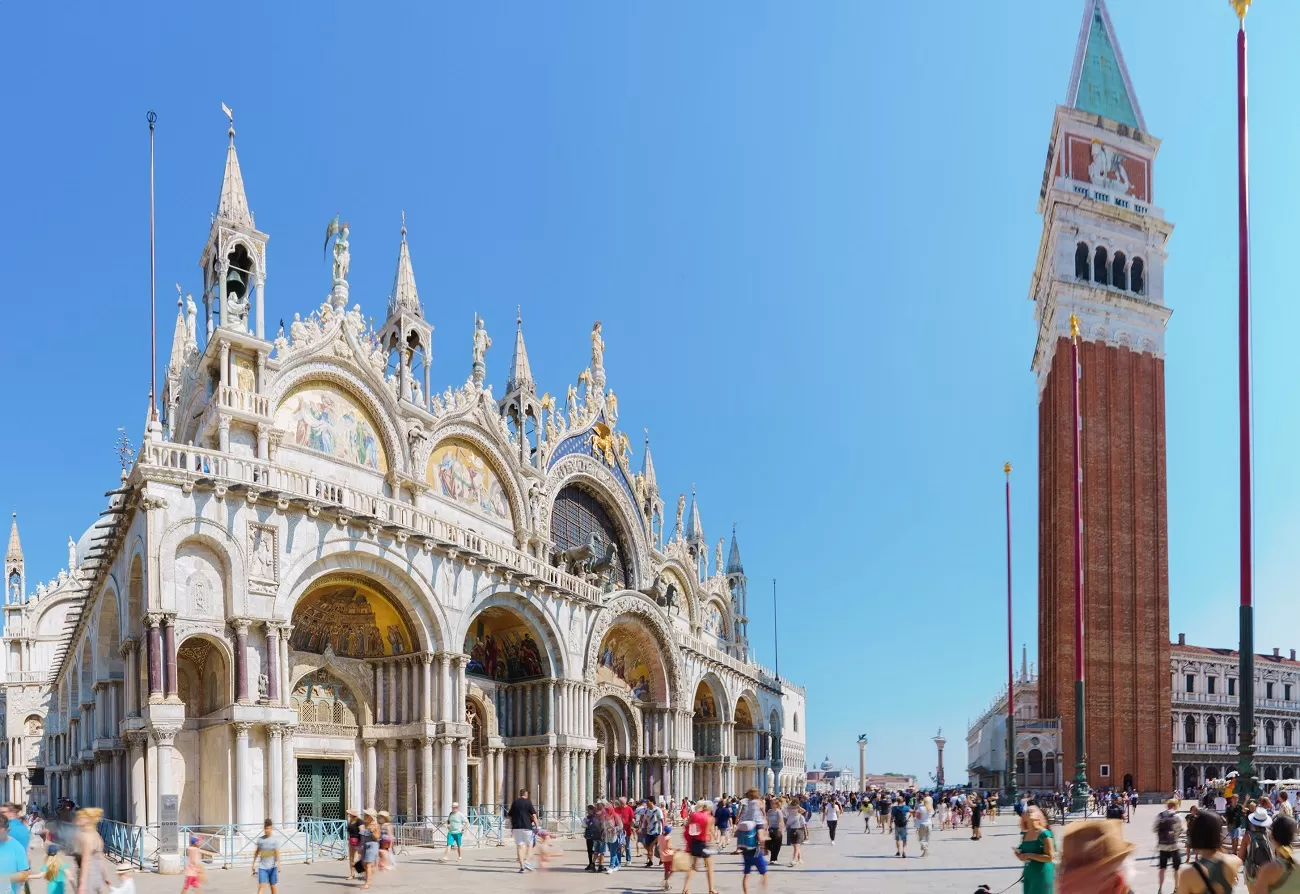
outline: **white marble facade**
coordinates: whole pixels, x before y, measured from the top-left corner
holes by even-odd
[[[804,783],[804,692],[754,663],[747,637],[746,581],[736,539],[707,543],[694,495],[676,500],[676,521],[667,523],[647,439],[639,464],[618,424],[617,398],[606,386],[601,325],[591,330],[591,364],[561,399],[537,395],[518,323],[502,399],[491,395],[488,329],[476,326],[464,384],[432,394],[426,366],[432,331],[417,293],[404,224],[386,324],[374,331],[349,299],[348,225],[335,225],[335,270],[329,299],[271,339],[264,333],[266,242],[249,211],[231,130],[220,202],[203,256],[204,298],[180,306],[159,421],[153,422],[76,575],[85,606],[50,662],[42,715],[47,795],[103,805],[111,817],[140,825],[157,823],[161,795],[179,795],[181,824],[286,822],[368,805],[410,817],[444,815],[450,804],[497,805],[522,787],[549,810],[576,811],[596,797],[621,794],[715,795],[749,788],[795,791]]]

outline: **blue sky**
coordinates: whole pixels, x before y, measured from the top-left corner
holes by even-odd
[[[221,101],[234,107],[249,201],[269,241],[267,326],[317,306],[330,286],[320,247],[324,225],[338,209],[352,225],[352,298],[381,317],[395,268],[400,210],[406,210],[417,281],[434,331],[434,380],[459,383],[468,374],[473,313],[483,314],[496,341],[487,370],[501,390],[516,305],[521,303],[534,372],[543,388],[560,393],[586,364],[590,322],[604,320],[607,370],[640,461],[640,428],[649,426],[667,502],[696,483],[706,535],[716,541],[737,521],[751,586],[751,638],[762,661],[773,663],[771,580],[780,579],[781,671],[809,685],[809,757],[856,763],[855,735],[868,733],[870,769],[929,773],[936,727],[950,735],[949,777],[965,765],[961,736],[1004,679],[1002,461],[1015,462],[1016,638],[1036,650],[1036,389],[1029,365],[1035,335],[1027,289],[1042,224],[1034,210],[1054,106],[1063,99],[1080,20],[1081,2],[982,4],[955,1],[902,3],[235,4],[219,7],[5,4],[0,21],[13,40],[0,63],[8,90],[0,264],[7,281],[0,349],[9,436],[0,441],[0,504],[18,507],[32,584],[62,566],[66,540],[92,523],[117,475],[113,444],[120,425],[138,442],[148,390],[147,108],[158,110],[159,358],[165,364],[174,316],[174,283],[199,291],[198,259],[218,193],[225,141]],[[1236,533],[1234,17],[1221,0],[1111,0],[1110,11],[1151,132],[1165,141],[1155,167],[1155,200],[1177,226],[1169,246],[1167,380],[1172,630],[1206,645],[1235,643]],[[1300,566],[1294,333],[1300,325],[1292,281],[1296,57],[1300,5],[1263,2],[1251,15],[1259,647],[1300,647],[1300,624],[1289,610]]]

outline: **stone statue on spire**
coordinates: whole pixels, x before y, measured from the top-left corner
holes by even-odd
[[[483,319],[475,313],[475,324],[472,353],[473,358],[472,373],[472,378],[475,384],[481,387],[485,378],[485,355],[492,342],[485,328]]]
[[[604,387],[605,380],[605,373],[603,365],[604,343],[601,333],[602,329],[602,322],[598,320],[594,324],[591,334],[592,362],[591,366],[592,376],[591,380],[599,390]]]

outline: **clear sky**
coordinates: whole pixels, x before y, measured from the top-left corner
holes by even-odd
[[[63,565],[66,540],[92,523],[117,475],[113,446],[119,425],[140,442],[149,368],[146,109],[158,110],[159,364],[166,361],[175,314],[173,282],[199,292],[198,259],[217,199],[226,140],[221,101],[233,107],[249,201],[269,241],[267,328],[317,306],[330,289],[321,236],[336,210],[352,223],[352,298],[381,318],[395,269],[400,211],[406,210],[417,281],[434,333],[434,381],[457,384],[469,373],[472,314],[482,313],[495,340],[487,371],[500,393],[519,305],[540,387],[560,393],[587,363],[590,323],[604,320],[607,369],[640,463],[640,428],[649,427],[666,502],[697,484],[705,532],[713,542],[737,522],[751,587],[751,638],[761,661],[774,663],[771,582],[779,579],[781,672],[808,684],[809,759],[857,763],[856,734],[869,734],[869,769],[929,773],[936,727],[950,736],[949,777],[963,777],[965,721],[981,712],[1006,676],[1001,462],[1015,462],[1016,640],[1036,651],[1036,388],[1029,366],[1035,336],[1027,292],[1042,222],[1034,212],[1055,103],[1063,100],[1081,15],[1081,0],[996,4],[947,2],[413,4],[4,4],[6,98],[0,253],[6,320],[0,331],[7,437],[0,441],[0,502],[18,508],[32,587]],[[1172,630],[1203,644],[1235,644],[1236,532],[1234,17],[1222,0],[1110,0],[1112,18],[1150,130],[1165,141],[1155,167],[1155,200],[1177,226],[1169,246],[1167,380]],[[1259,648],[1300,646],[1294,605],[1300,538],[1293,263],[1298,3],[1260,2],[1251,14]]]

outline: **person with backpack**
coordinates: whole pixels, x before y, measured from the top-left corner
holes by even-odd
[[[1190,814],[1187,824],[1187,836],[1189,848],[1196,855],[1196,861],[1182,867],[1177,877],[1176,894],[1232,894],[1243,862],[1236,857],[1222,852],[1224,820],[1214,811],[1197,811],[1194,815]]]
[[[600,872],[603,861],[603,832],[601,820],[593,803],[586,806],[586,813],[583,829],[588,861],[584,871],[595,872]]]
[[[762,887],[766,891],[768,866],[764,853],[768,832],[765,813],[757,788],[749,788],[737,812],[736,827],[737,844],[741,852],[743,859],[742,894],[749,894],[748,879],[751,870],[756,870],[760,873]]]
[[[1243,861],[1248,887],[1253,885],[1260,870],[1274,861],[1274,852],[1268,832],[1273,820],[1263,803],[1248,817],[1249,824]]]
[[[1179,840],[1185,828],[1176,811],[1180,801],[1172,798],[1166,802],[1166,809],[1157,816],[1154,826],[1156,832],[1159,864],[1157,894],[1162,891],[1167,866],[1171,861],[1173,865],[1173,876],[1176,880],[1181,863],[1181,848]]]
[[[894,827],[894,837],[896,844],[896,857],[906,858],[906,849],[908,834],[908,825],[910,813],[902,797],[897,796],[894,805],[890,810],[890,814]]]
[[[1274,847],[1275,859],[1267,865],[1260,868],[1254,883],[1250,888],[1250,894],[1297,894],[1300,890],[1300,873],[1292,851],[1292,844],[1295,838],[1297,826],[1295,820],[1290,815],[1280,814],[1274,817],[1270,830],[1270,837]]]

